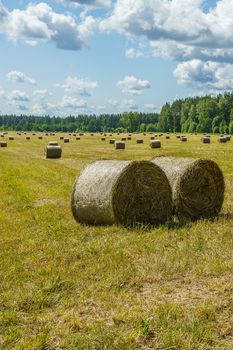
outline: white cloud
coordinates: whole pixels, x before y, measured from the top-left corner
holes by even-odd
[[[57,2],[73,6],[80,6],[97,7],[109,7],[111,4],[111,0],[57,0]]]
[[[141,95],[143,90],[146,89],[150,88],[150,82],[147,80],[140,80],[133,76],[125,76],[123,80],[119,81],[118,81],[117,85],[121,90],[124,94],[129,95]]]
[[[46,89],[40,89],[38,90],[33,91],[32,95],[39,98],[40,99],[44,99],[48,96],[50,96],[53,94]]]
[[[144,110],[152,112],[156,112],[158,109],[158,108],[155,104],[149,103],[145,104],[144,105]]]
[[[61,103],[61,107],[65,108],[76,109],[82,109],[87,108],[87,102],[84,100],[83,99],[79,100],[79,99],[68,96],[65,95]]]
[[[36,85],[37,84],[36,80],[33,79],[24,74],[24,73],[17,71],[13,70],[15,71],[11,71],[7,74],[7,78],[12,81],[14,82],[23,83],[27,83],[32,85]]]
[[[96,88],[98,87],[98,85],[97,81],[92,81],[88,79],[84,78],[85,79],[80,79],[77,77],[72,77],[70,76],[66,78],[63,84],[57,84],[57,87],[59,87],[63,88],[65,92],[69,93],[73,93],[78,95],[87,96],[91,96],[91,91]]]
[[[132,99],[127,100],[122,101],[121,105],[120,103],[120,110],[126,111],[130,110],[135,111],[133,110],[138,110],[139,108],[139,107],[136,102]]]
[[[11,91],[11,92],[7,94],[5,93],[4,97],[8,100],[10,101],[17,102],[26,102],[30,101],[30,99],[28,95],[23,91],[18,90],[15,90]]]
[[[73,16],[69,14],[60,14],[54,11],[48,4],[41,2],[42,3],[34,4],[30,3],[25,10],[15,9],[9,12],[0,2],[0,18],[1,22],[0,27],[0,32],[5,33],[10,40],[15,41],[21,40],[31,45],[36,45],[40,43],[46,43],[50,41],[55,43],[57,48],[68,50],[79,50],[86,45],[86,43],[89,37],[93,32],[99,22],[90,16],[87,17],[83,16],[79,24]]]
[[[109,105],[114,106],[112,107],[117,107],[119,105],[119,101],[118,101],[114,99],[110,98],[111,99],[107,99],[109,100],[107,101]]]
[[[191,85],[195,87],[202,87],[211,92],[218,90],[218,91],[225,90],[233,90],[233,64],[225,64],[208,61],[209,62],[203,62],[200,60],[193,60],[185,62],[178,64],[178,65],[174,72],[174,75],[179,83],[182,84]]]
[[[141,51],[137,50],[134,48],[130,48],[125,51],[125,56],[128,58],[137,58],[145,56],[143,55],[145,54]]]

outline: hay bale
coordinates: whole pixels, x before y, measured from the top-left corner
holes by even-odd
[[[136,141],[137,144],[143,144],[144,142],[143,138],[137,138]]]
[[[125,149],[125,143],[121,141],[115,141],[114,146],[115,144],[115,149]]]
[[[222,143],[226,143],[227,142],[227,138],[224,136],[220,136],[218,139],[219,142]]]
[[[38,136],[38,139],[41,140],[44,138],[42,136]]]
[[[170,139],[170,136],[168,135],[167,134],[165,138],[167,139]]]
[[[64,140],[64,136],[60,136],[60,140]]]
[[[181,136],[180,139],[182,142],[187,142],[187,137],[185,136]]]
[[[114,144],[115,143],[115,139],[110,139],[109,142],[109,144]]]
[[[161,148],[161,141],[159,140],[151,140],[150,143],[150,147],[153,148]]]
[[[14,137],[13,136],[9,136],[9,140],[14,140]]]
[[[107,138],[103,137],[102,136],[101,141],[105,141],[106,139]]]
[[[7,147],[7,142],[5,141],[0,141],[0,147]]]
[[[65,138],[63,139],[64,143],[69,143],[70,142],[69,138]]]
[[[128,140],[130,141],[132,139],[131,136],[128,136],[127,139]]]
[[[179,135],[177,135],[176,138],[179,139],[182,137]]]
[[[208,143],[209,144],[211,140],[210,141],[210,137],[206,136],[205,136],[201,138],[202,143],[206,143],[204,144]]]
[[[128,161],[98,160],[88,165],[82,172],[75,182],[72,194],[71,204],[73,215],[78,222],[92,224],[111,224],[116,223],[124,225],[130,225],[138,223],[151,224],[158,224],[166,221],[171,216],[172,210],[172,195],[169,183],[164,173],[159,167],[152,163],[147,161]]]
[[[50,141],[49,144],[49,146],[58,146],[58,142],[56,141]]]
[[[126,137],[122,137],[121,140],[122,141],[126,141],[128,139]]]
[[[150,139],[151,140],[155,140],[155,136],[151,136]]]
[[[1,138],[4,138],[4,134],[1,134]]]
[[[47,158],[54,159],[59,158],[61,157],[62,151],[61,146],[57,145],[48,145],[45,150],[46,159]]]
[[[231,141],[231,135],[227,135],[227,137],[226,135],[227,141]]]
[[[30,140],[31,139],[29,135],[28,137],[27,135],[26,140]]]
[[[76,140],[80,140],[81,139],[80,136],[76,136]]]
[[[225,187],[224,182],[224,178],[222,172],[218,166],[214,161],[206,159],[180,158],[170,157],[155,157],[152,161],[156,165],[160,166],[167,176],[171,186],[173,194],[174,211],[178,216],[180,218],[187,218],[193,220],[201,218],[210,218],[218,215],[222,206],[224,198],[224,191]]]

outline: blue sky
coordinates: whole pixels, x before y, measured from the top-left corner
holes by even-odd
[[[23,0],[0,0],[0,40],[1,54],[0,77],[0,113],[14,113],[62,115],[85,113],[116,113],[129,110],[140,111],[159,111],[164,102],[197,94],[214,94],[233,90],[233,0],[206,1],[198,0],[70,0],[31,1]]]

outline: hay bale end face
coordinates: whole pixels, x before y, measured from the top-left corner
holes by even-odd
[[[211,218],[217,216],[221,210],[224,198],[224,191],[225,189],[223,173],[215,162],[211,160],[205,159],[182,158],[168,157],[156,157],[151,161],[160,167],[164,171],[167,176],[171,186],[173,194],[174,211],[178,216],[180,218],[184,218],[192,220],[196,220],[202,218]]]
[[[147,161],[141,161],[139,162],[127,161],[98,160],[88,165],[77,179],[74,185],[71,201],[71,205],[74,218],[80,223],[95,224],[111,224],[116,223],[124,225],[132,225],[137,223],[150,224],[158,224],[164,222],[171,216],[172,210],[172,197],[170,185],[163,171],[152,163]]]
[[[151,140],[150,143],[150,147],[153,148],[161,148],[161,141],[159,140]]]
[[[220,143],[226,143],[227,142],[227,138],[224,136],[220,136],[218,140]]]
[[[187,142],[187,137],[185,136],[181,136],[180,139],[182,142]]]
[[[39,136],[38,139],[41,140],[44,138],[41,136]]]
[[[0,147],[7,147],[7,142],[5,141],[0,141]]]
[[[137,144],[143,144],[144,142],[143,138],[137,138],[136,141]]]
[[[76,138],[76,140],[80,140],[81,139],[78,135]]]
[[[115,144],[115,149],[125,149],[125,143],[121,141],[115,141],[114,146]]]
[[[58,146],[54,145],[48,145],[45,150],[46,158],[52,159],[56,159],[61,157],[62,151],[61,147],[57,145]]]
[[[64,143],[69,143],[70,142],[69,138],[65,138],[63,139]]]
[[[110,139],[109,142],[109,144],[114,144],[115,143],[115,139]]]
[[[30,140],[31,139],[29,135],[28,137],[27,135],[26,140]]]
[[[14,140],[14,137],[13,136],[9,136],[9,140]]]

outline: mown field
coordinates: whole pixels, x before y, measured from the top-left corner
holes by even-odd
[[[106,141],[100,141],[100,135],[86,135],[78,142],[72,135],[68,144],[59,141],[63,149],[62,159],[46,160],[44,156],[44,147],[50,140],[59,140],[59,136],[44,136],[43,140],[37,140],[38,134],[29,140],[10,132],[15,137],[15,141],[8,141],[8,147],[0,149],[0,350],[31,350],[87,350],[134,350],[138,349],[173,350],[233,350],[233,152],[232,141],[225,144],[219,144],[213,135],[211,144],[201,144],[200,135],[194,136],[189,135],[187,143],[182,143],[172,135],[170,141],[162,137],[162,149],[149,149],[149,135],[145,136],[145,144],[135,144],[137,135],[133,135],[132,141],[126,141],[126,150],[114,150],[107,136]],[[88,162],[101,157],[112,159],[149,159],[156,155],[162,155],[209,158],[215,160],[224,172],[226,183],[226,194],[223,209],[219,218],[213,221],[204,220],[189,224],[168,223],[156,228],[141,227],[130,229],[115,226],[95,227],[78,225],[73,219],[70,207],[70,198],[73,184],[80,171]]]

